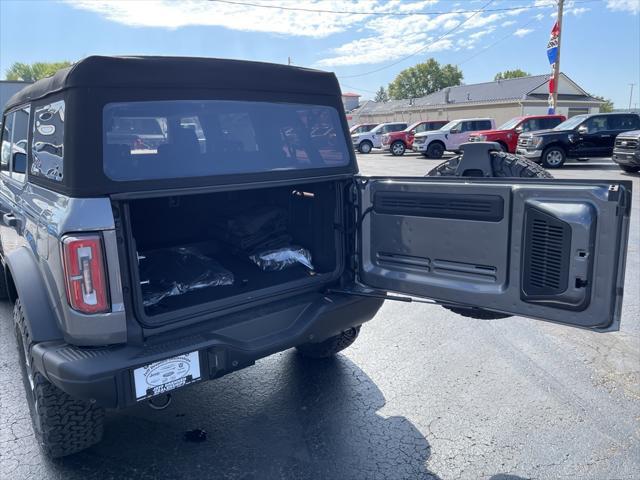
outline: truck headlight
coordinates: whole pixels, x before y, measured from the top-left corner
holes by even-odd
[[[538,148],[543,142],[543,137],[534,137],[532,140],[532,145],[536,148]]]
[[[485,135],[476,135],[475,138],[476,141],[478,141],[482,142],[487,140],[487,136]]]

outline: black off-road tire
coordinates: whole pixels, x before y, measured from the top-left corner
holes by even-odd
[[[539,165],[525,158],[503,152],[490,152],[494,177],[507,178],[553,178],[552,175]],[[491,311],[478,308],[454,307],[444,306],[449,310],[463,316],[478,319],[501,319],[510,317],[511,315]],[[427,176],[456,176],[456,170],[461,157],[457,156],[447,160],[428,172]]]
[[[427,151],[426,153],[428,158],[437,159],[441,158],[444,154],[445,150],[445,146],[440,142],[434,141],[427,147]]]
[[[333,356],[339,352],[345,349],[355,342],[359,334],[361,326],[357,326],[350,329],[335,336],[329,338],[319,343],[308,343],[300,345],[296,347],[299,353],[300,354],[305,357],[317,359],[328,358]]]
[[[553,176],[542,167],[536,163],[525,158],[503,152],[490,152],[494,177],[507,178],[553,178]],[[429,171],[426,176],[456,176],[456,170],[461,157],[457,156],[449,159]]]
[[[635,173],[640,172],[640,168],[639,166],[619,165],[619,166],[624,172],[631,173]]]
[[[73,398],[52,384],[33,368],[30,354],[31,344],[26,326],[20,299],[17,299],[14,308],[14,317],[16,338],[24,386],[32,422],[35,437],[43,450],[50,458],[57,458],[73,454],[85,449],[97,443],[103,438],[104,409],[87,402]]]

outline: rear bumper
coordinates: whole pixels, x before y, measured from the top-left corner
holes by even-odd
[[[342,295],[309,294],[273,304],[260,309],[242,312],[223,319],[218,318],[209,322],[151,337],[138,346],[130,344],[98,348],[81,348],[59,342],[44,342],[33,346],[33,365],[54,384],[72,396],[109,408],[123,408],[137,403],[133,383],[133,369],[161,360],[196,351],[200,352],[200,369],[202,381],[215,378],[250,365],[259,359],[309,341],[320,341],[370,320],[382,305],[382,300]]]
[[[612,157],[613,161],[619,164],[633,166],[640,166],[640,151],[628,151],[614,150]]]

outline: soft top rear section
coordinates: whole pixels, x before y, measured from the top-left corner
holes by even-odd
[[[327,106],[336,110],[339,118],[338,135],[348,140],[349,136],[339,85],[334,74],[310,69],[273,64],[222,59],[177,57],[110,57],[92,56],[31,85],[12,97],[7,105],[7,109],[26,104],[32,104],[32,130],[38,127],[39,115],[54,108],[64,113],[64,141],[50,146],[58,154],[63,152],[63,174],[55,178],[33,174],[34,148],[40,153],[44,146],[41,140],[28,148],[30,181],[69,196],[82,197],[189,189],[199,187],[278,181],[336,178],[358,172],[353,151],[349,152],[349,161],[342,165],[323,168],[273,171],[257,171],[243,174],[211,175],[147,180],[115,181],[104,174],[103,165],[103,112],[106,105],[121,102],[151,102],[179,100],[215,100]],[[230,157],[228,161],[237,161]]]
[[[121,57],[91,56],[83,59],[71,66],[60,70],[54,75],[38,81],[22,90],[8,100],[7,109],[71,88],[107,88],[114,87],[137,88],[194,88],[236,90],[256,90],[291,93],[307,93],[315,95],[340,95],[339,85],[334,74],[318,70],[269,63],[210,58],[147,56],[127,56]]]

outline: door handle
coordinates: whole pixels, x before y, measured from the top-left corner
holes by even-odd
[[[15,217],[15,215],[11,213],[7,213],[3,215],[3,222],[7,227],[16,228],[19,224],[19,219]]]

